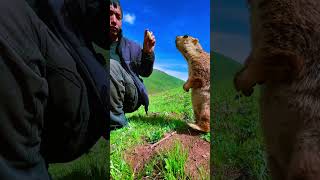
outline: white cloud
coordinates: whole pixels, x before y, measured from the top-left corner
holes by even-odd
[[[170,75],[180,79],[184,81],[186,81],[188,78],[188,73],[181,72],[177,71],[167,70],[165,72]]]
[[[132,25],[135,23],[136,18],[135,14],[125,13],[123,17],[124,22],[125,22]]]
[[[180,63],[167,63],[166,64],[164,63],[154,65],[160,68],[167,69],[180,68],[187,69],[188,67],[187,62],[182,64]],[[168,59],[165,60],[168,61]]]
[[[188,79],[187,65],[185,64],[155,64],[154,68],[164,72],[170,75],[185,81]],[[172,67],[182,67],[181,71],[175,70],[174,71]]]

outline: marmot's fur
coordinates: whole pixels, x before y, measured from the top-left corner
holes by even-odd
[[[252,51],[243,68],[235,77],[235,85],[237,90],[241,90],[246,95],[250,95],[256,83],[263,84],[261,95],[261,116],[267,151],[269,164],[273,179],[280,180],[292,179],[315,180],[320,179],[320,0],[251,0],[251,5]]]
[[[193,128],[205,132],[210,132],[210,54],[206,53],[202,48],[197,39],[186,35],[184,36],[176,36],[176,44],[177,48],[182,54],[188,62],[188,79],[184,85],[183,89],[188,92],[191,87],[192,89],[192,102],[195,118],[195,124],[188,123],[188,125]]]

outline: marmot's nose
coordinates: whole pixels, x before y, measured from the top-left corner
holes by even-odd
[[[184,35],[183,38],[188,38],[188,35]]]

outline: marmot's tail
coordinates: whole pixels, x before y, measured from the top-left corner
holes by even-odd
[[[189,126],[190,127],[193,129],[203,132],[210,132],[210,126],[209,128],[207,127],[200,127],[199,125],[191,123],[187,123]]]

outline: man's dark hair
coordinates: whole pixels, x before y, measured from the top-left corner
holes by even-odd
[[[112,5],[116,8],[119,7],[121,12],[121,20],[123,16],[123,12],[121,7],[120,2],[119,0],[110,0],[110,5]]]

